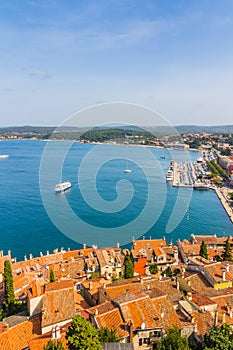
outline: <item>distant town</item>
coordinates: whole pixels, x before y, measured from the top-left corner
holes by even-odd
[[[212,329],[221,331],[227,325],[233,326],[233,237],[200,236],[192,234],[188,240],[178,241],[176,245],[166,241],[165,237],[158,239],[150,239],[132,240],[131,249],[122,249],[118,246],[106,248],[88,247],[84,244],[83,249],[73,250],[61,248],[45,254],[41,253],[39,257],[25,256],[23,261],[18,261],[8,253],[0,252],[0,292],[1,308],[0,339],[1,349],[22,350],[50,349],[50,345],[60,344],[58,349],[69,349],[75,327],[77,337],[81,331],[76,325],[98,335],[94,344],[101,344],[97,349],[115,349],[113,343],[117,342],[119,349],[157,349],[164,341],[168,341],[169,334],[178,331],[182,340],[187,341],[190,349],[201,349],[208,343]]]

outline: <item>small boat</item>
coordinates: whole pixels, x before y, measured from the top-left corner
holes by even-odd
[[[9,155],[5,154],[1,155],[0,154],[0,159],[9,158]]]
[[[197,159],[197,163],[202,163],[203,162],[203,158],[202,157],[198,157]]]
[[[160,156],[161,159],[165,159],[166,157],[163,155]]]
[[[174,177],[172,169],[169,169],[167,172],[166,177],[166,181],[173,181]]]
[[[128,166],[128,162],[127,165],[124,171],[126,173],[131,173],[132,171]]]
[[[71,182],[67,182],[69,181],[61,183],[60,183],[56,185],[54,191],[55,189],[56,194],[57,193],[63,192],[69,189],[70,187],[71,189]]]

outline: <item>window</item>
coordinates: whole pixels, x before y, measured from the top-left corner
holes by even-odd
[[[139,338],[139,346],[142,346],[143,344],[143,339],[141,338]]]

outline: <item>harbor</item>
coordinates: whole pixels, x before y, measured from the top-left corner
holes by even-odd
[[[195,190],[214,190],[216,193],[222,205],[231,221],[233,223],[233,209],[232,202],[228,196],[229,192],[229,187],[223,186],[218,186],[212,183],[209,177],[210,172],[206,163],[206,161],[210,161],[214,159],[214,156],[212,152],[202,152],[202,156],[198,158],[196,162],[177,162],[171,161],[169,170],[167,171],[166,180],[169,182],[171,182],[173,187],[181,187],[192,188]]]

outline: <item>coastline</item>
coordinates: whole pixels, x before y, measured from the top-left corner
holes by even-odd
[[[228,216],[232,223],[233,223],[233,209],[229,204],[227,198],[226,200],[226,195],[224,193],[224,188],[218,188],[213,186],[209,188],[213,190],[214,190],[220,201]]]

